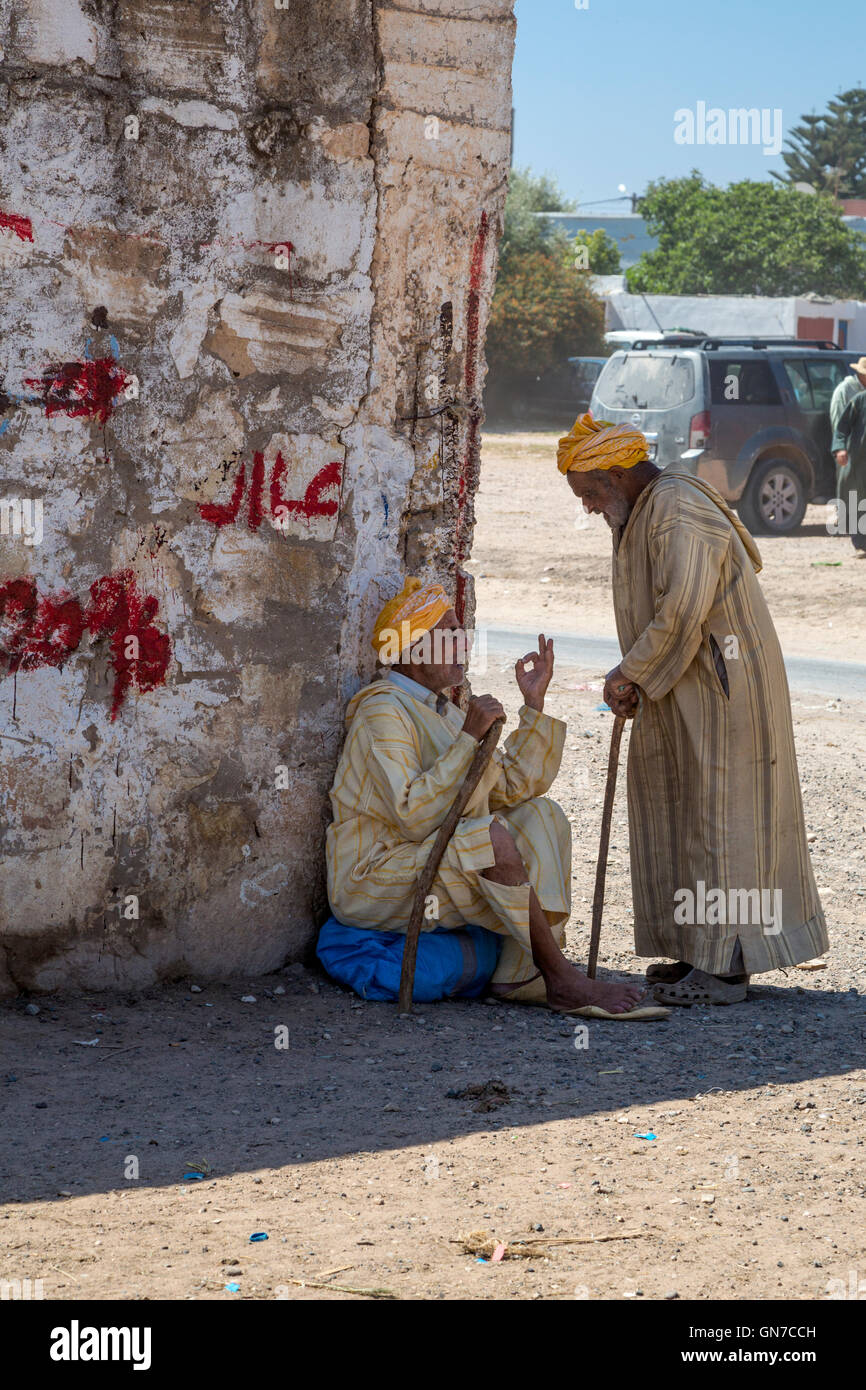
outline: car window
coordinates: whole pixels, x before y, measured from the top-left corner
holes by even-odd
[[[777,384],[769,363],[764,359],[729,359],[710,357],[709,364],[711,391],[711,401],[713,405],[731,404],[768,406],[782,404]]]
[[[640,356],[629,354],[621,358],[611,358],[605,366],[598,380],[595,393],[602,405],[614,409],[665,409],[681,405],[695,396],[695,371],[692,359],[676,356]]]
[[[790,359],[785,361],[784,365],[796,402],[806,409],[814,409],[815,407],[807,366],[805,359]]]
[[[601,368],[599,364],[587,362],[574,365],[575,381],[578,387],[585,389],[591,390],[600,372]]]
[[[807,364],[815,408],[820,410],[829,411],[830,401],[835,388],[848,373],[846,365],[838,360],[826,359],[809,359]]]

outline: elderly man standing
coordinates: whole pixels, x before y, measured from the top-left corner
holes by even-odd
[[[465,717],[444,693],[464,680],[460,644],[466,640],[450,601],[441,586],[408,579],[401,593],[382,608],[372,643],[387,671],[353,697],[347,709],[347,737],[331,793],[334,820],[327,833],[328,892],[333,914],[351,926],[406,931],[417,878],[484,734],[505,711],[489,694],[471,700]],[[518,726],[492,760],[449,844],[431,889],[438,915],[427,927],[478,924],[506,937],[491,988],[496,995],[514,1002],[543,1003],[562,1013],[593,1006],[627,1018],[641,990],[622,983],[591,981],[563,957],[564,927],[570,912],[571,843],[569,822],[560,807],[544,795],[559,771],[566,725],[543,712],[544,697],[553,672],[553,643],[540,636],[538,650],[516,663],[516,678],[524,700]]]
[[[835,434],[841,418],[851,401],[866,388],[866,358],[862,357],[855,363],[849,364],[851,373],[842,379],[834,390],[830,401],[829,412],[832,432]]]
[[[750,535],[712,487],[683,471],[657,469],[648,459],[645,436],[625,425],[614,426],[584,414],[560,443],[557,465],[588,512],[603,514],[613,533],[613,598],[623,661],[606,677],[605,698],[615,713],[635,718],[628,759],[628,803],[637,954],[674,957],[674,963],[647,970],[660,1004],[735,1003],[746,999],[749,976],[819,956],[829,944],[807,846],[786,676],[779,642],[757,578],[762,561]]]

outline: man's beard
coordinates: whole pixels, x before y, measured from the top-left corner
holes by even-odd
[[[610,529],[621,529],[627,522],[630,511],[629,505],[626,499],[622,497],[618,497],[611,499],[604,510],[605,519]]]

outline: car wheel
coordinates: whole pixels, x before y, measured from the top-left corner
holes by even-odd
[[[752,534],[787,534],[796,529],[802,521],[807,505],[806,489],[801,475],[791,463],[783,459],[769,459],[760,463],[753,469],[745,490],[736,505],[741,519]]]

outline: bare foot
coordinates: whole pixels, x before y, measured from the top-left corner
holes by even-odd
[[[548,986],[548,1006],[556,1012],[593,1004],[616,1014],[627,1012],[638,1004],[646,995],[640,987],[617,981],[607,982],[589,979],[576,968],[572,968],[569,977]]]

